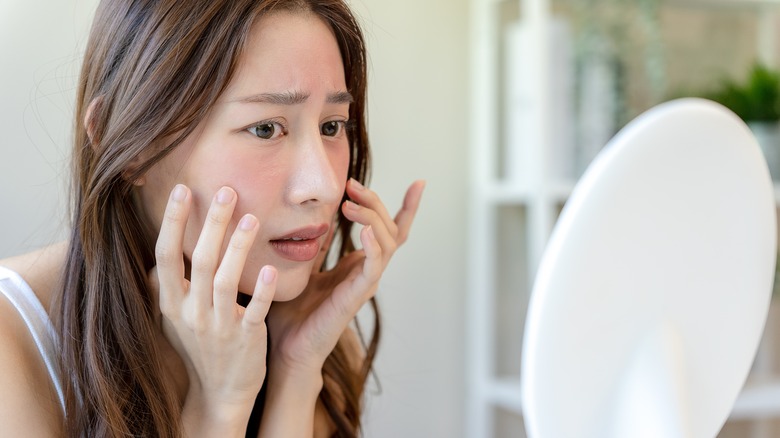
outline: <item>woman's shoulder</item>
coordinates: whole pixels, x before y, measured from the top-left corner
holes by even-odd
[[[0,394],[0,419],[4,432],[11,431],[19,432],[19,436],[54,436],[61,430],[62,416],[57,394],[32,334],[18,307],[6,294],[0,294],[0,386],[3,390]],[[36,266],[36,260],[42,265],[50,263],[56,249],[52,247],[32,253],[0,260],[0,266],[16,273],[39,296],[39,300],[48,304],[53,286],[48,279],[51,274],[44,274],[43,266]],[[22,289],[17,282],[14,286],[4,285],[4,287]],[[14,280],[7,271],[5,280]]]
[[[32,336],[27,326],[15,307],[6,299],[0,296],[0,385],[3,389],[0,393],[0,424],[3,424],[3,431],[11,436],[54,436],[62,423],[62,415],[56,391],[50,382],[50,377]]]
[[[4,267],[18,275],[30,287],[49,315],[51,302],[60,279],[67,251],[67,242],[60,242],[28,253],[0,259],[0,267]]]

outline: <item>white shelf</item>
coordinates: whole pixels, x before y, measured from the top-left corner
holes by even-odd
[[[481,195],[483,199],[494,205],[527,205],[541,198],[553,203],[564,204],[570,196],[575,186],[575,182],[552,182],[544,187],[537,189],[520,185],[515,185],[503,182],[493,182],[483,186]],[[774,183],[775,203],[780,207],[780,183]]]
[[[538,188],[501,182],[496,182],[488,184],[483,188],[483,197],[490,202],[499,205],[525,205],[542,200],[553,203],[562,204],[569,198],[574,187],[574,182],[551,182]]]
[[[763,418],[780,416],[780,378],[774,380],[759,382],[748,382],[737,399],[729,418],[731,420],[741,420]],[[491,381],[487,386],[486,398],[494,405],[512,413],[522,414],[522,390],[519,378],[505,378]]]

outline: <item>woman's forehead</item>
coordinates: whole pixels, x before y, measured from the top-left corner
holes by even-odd
[[[338,44],[331,28],[317,16],[311,13],[275,12],[260,18],[253,26],[246,46],[239,59],[238,69],[234,78],[225,93],[227,100],[243,99],[267,93],[295,93],[301,95],[310,94],[323,87],[328,94],[346,92],[344,69]]]

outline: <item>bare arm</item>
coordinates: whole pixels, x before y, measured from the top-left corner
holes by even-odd
[[[315,373],[307,375],[301,374],[293,374],[271,368],[269,372],[269,383],[265,409],[263,413],[259,437],[312,437],[314,433],[314,414],[318,396],[322,386],[322,377]]]
[[[302,379],[284,378],[269,371],[269,390],[266,402],[263,425],[258,436],[290,436],[294,434],[299,436],[330,437],[336,430],[335,426],[329,417],[325,408],[318,399],[319,394],[324,382],[320,376],[312,376],[308,384]],[[365,356],[365,352],[355,331],[351,328],[347,328],[339,339],[339,343],[346,351],[352,371],[358,373],[362,367]],[[336,398],[336,409],[343,409],[343,402],[340,394],[334,394]],[[287,428],[293,423],[298,430]],[[314,404],[310,398],[314,396]]]

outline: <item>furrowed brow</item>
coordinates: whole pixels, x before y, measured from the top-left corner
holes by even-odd
[[[290,92],[272,93],[262,93],[255,95],[245,97],[237,100],[237,102],[246,103],[261,103],[277,105],[292,105],[301,104],[307,101],[310,95],[307,93],[295,91]],[[348,91],[340,91],[328,95],[326,99],[326,103],[331,104],[349,104],[355,101],[353,97]]]
[[[304,103],[309,98],[309,94],[296,91],[291,92],[273,93],[263,93],[246,97],[238,100],[240,103],[264,103],[276,105],[294,105]]]
[[[338,92],[328,95],[326,101],[329,104],[349,104],[354,102],[354,98],[350,93],[346,91],[341,91],[343,92]]]

